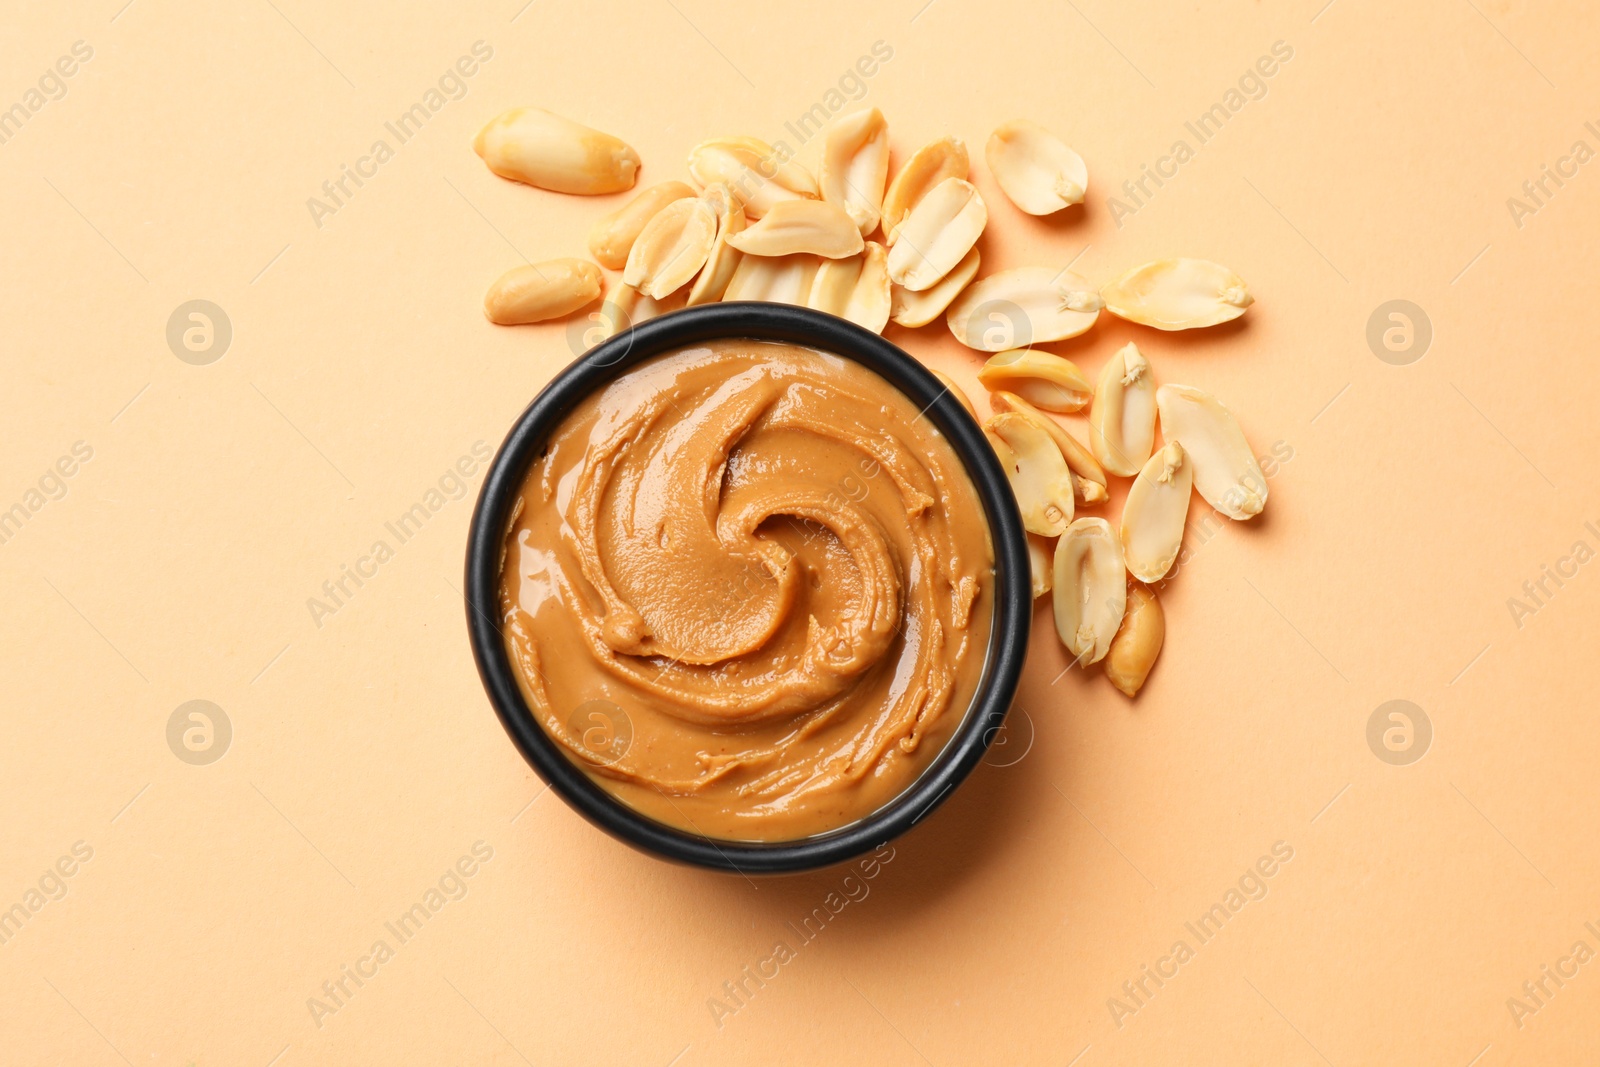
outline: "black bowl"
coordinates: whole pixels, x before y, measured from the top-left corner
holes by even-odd
[[[696,306],[653,319],[602,342],[555,377],[519,417],[490,465],[472,519],[465,566],[467,620],[474,656],[489,698],[507,733],[536,772],[571,806],[598,827],[636,848],[677,862],[742,873],[777,873],[811,869],[846,861],[906,832],[938,805],[975,767],[1002,723],[1015,693],[1025,656],[1033,607],[1025,533],[1006,476],[976,423],[931,373],[897,346],[845,320],[811,310],[773,303],[736,302]],[[961,459],[985,511],[995,555],[994,612],[985,666],[971,706],[942,750],[911,786],[873,814],[839,829],[811,837],[777,842],[728,841],[688,833],[641,815],[591,781],[545,733],[526,705],[502,638],[499,602],[501,545],[512,505],[532,463],[542,455],[547,437],[580,401],[631,367],[651,357],[692,344],[731,337],[800,344],[855,360],[900,389],[931,419]]]

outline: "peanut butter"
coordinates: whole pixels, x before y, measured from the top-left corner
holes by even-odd
[[[794,345],[734,339],[687,348],[642,362],[581,403],[562,423],[526,477],[507,534],[500,586],[505,640],[528,702],[545,731],[599,784],[637,811],[682,830],[728,840],[791,840],[839,828],[869,815],[911,784],[943,747],[966,711],[984,668],[992,616],[993,552],[981,503],[950,443],[902,392],[854,361]]]

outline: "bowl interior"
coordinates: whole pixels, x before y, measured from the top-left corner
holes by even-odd
[[[559,374],[519,417],[491,463],[474,511],[468,542],[465,581],[469,633],[477,666],[498,717],[523,756],[563,799],[594,824],[635,847],[678,862],[745,873],[797,871],[838,863],[870,850],[909,829],[935,808],[980,760],[1014,697],[1026,650],[1032,606],[1027,549],[1020,517],[1003,471],[977,425],[953,395],[917,361],[881,337],[834,316],[788,305],[734,302],[697,306],[658,317],[606,340]],[[777,842],[728,841],[686,833],[641,815],[596,784],[546,735],[526,705],[502,638],[499,620],[501,540],[527,469],[541,456],[549,434],[581,400],[639,362],[688,345],[730,337],[800,344],[858,361],[904,392],[953,445],[984,508],[995,558],[994,611],[984,668],[975,696],[944,747],[916,779],[892,801],[855,823],[813,837]]]

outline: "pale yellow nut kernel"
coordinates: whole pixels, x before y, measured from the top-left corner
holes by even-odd
[[[589,247],[594,257],[602,266],[612,270],[621,270],[626,264],[629,251],[646,225],[658,212],[674,201],[696,196],[695,190],[685,183],[675,180],[657,184],[642,191],[625,205],[598,220],[590,231]]]
[[[746,218],[742,204],[732,194],[725,184],[719,182],[707,185],[700,196],[718,220],[716,237],[709,254],[687,297],[687,306],[720,301],[732,278],[742,254],[728,244],[728,238],[746,228]]]
[[[923,197],[900,225],[895,243],[890,250],[888,265],[890,279],[913,293],[931,288],[963,260],[981,235],[987,222],[987,208],[975,187],[963,179],[949,177]]]
[[[683,287],[698,273],[708,257],[716,238],[718,222],[710,207],[698,197],[673,201],[651,219],[633,245],[623,275],[623,282],[655,300],[661,299]]]
[[[1206,260],[1178,258],[1156,261],[1136,268],[1100,290],[1107,309],[1124,319],[1168,331],[1207,327],[1236,319],[1254,302],[1243,279],[1224,266]]]
[[[1235,417],[1213,396],[1190,386],[1164,385],[1155,393],[1164,438],[1181,442],[1193,465],[1194,487],[1211,506],[1233,520],[1246,520],[1262,512],[1269,490],[1261,469]]]
[[[640,166],[639,156],[629,145],[615,137],[538,108],[513,108],[492,119],[477,135],[474,149],[496,175],[553,191],[591,196],[624,191],[634,186]]]
[[[683,306],[683,291],[679,290],[663,300],[654,300],[618,279],[607,292],[604,301],[586,316],[591,324],[582,334],[582,342],[585,350],[633,326]]]
[[[815,276],[822,262],[821,258],[810,254],[801,253],[783,257],[742,256],[722,298],[726,301],[764,301],[806,306]]]
[[[995,390],[990,395],[991,406],[995,412],[1016,412],[1034,421],[1048,433],[1061,451],[1069,467],[1076,477],[1075,492],[1079,501],[1089,503],[1104,502],[1108,497],[1106,490],[1106,473],[1090,451],[1057,422],[1016,394],[1006,390]]]
[[[1133,477],[1149,457],[1153,448],[1156,422],[1156,391],[1148,361],[1134,343],[1129,343],[1113,355],[1103,367],[1095,389],[1090,415],[1090,443],[1095,456],[1107,471],[1125,477]]]
[[[897,285],[893,286],[891,317],[899,326],[920,327],[940,316],[970,283],[979,269],[981,259],[979,249],[975,246],[959,264],[929,289],[913,292]]]
[[[622,311],[620,325],[624,328],[639,324],[684,306],[684,292],[680,289],[662,298],[654,298],[625,284],[618,284],[608,298]]]
[[[813,280],[806,302],[808,307],[843,318],[861,274],[865,258],[864,253],[853,256],[836,259],[825,259],[820,265]]]
[[[1123,507],[1120,530],[1126,567],[1133,576],[1143,582],[1154,582],[1166,577],[1181,548],[1193,482],[1193,467],[1179,441],[1170,441],[1145,464],[1134,481]]]
[[[900,225],[918,202],[947,178],[967,179],[970,172],[969,153],[960,138],[946,137],[920,147],[905,163],[895,176],[884,196],[881,221],[887,244],[892,246],[897,238]]]
[[[1103,667],[1104,674],[1114,687],[1130,698],[1136,696],[1144,684],[1164,644],[1165,628],[1164,611],[1154,590],[1136,583],[1129,591],[1123,621],[1106,655]]]
[[[878,227],[889,162],[889,141],[887,125],[881,112],[876,107],[843,115],[832,121],[825,138],[818,181],[822,198],[841,207],[857,226],[862,237],[869,235]]]
[[[1052,591],[1053,583],[1053,547],[1049,539],[1030,533],[1025,534],[1030,568],[1030,579],[1032,598],[1037,599]]]
[[[1059,536],[1073,520],[1074,504],[1071,476],[1060,451],[1046,432],[1026,418],[1014,413],[1001,413],[990,418],[983,426],[1005,443],[1012,453],[1007,473],[1026,531],[1048,537]]]
[[[1094,506],[1105,503],[1109,498],[1107,487],[1103,484],[1092,481],[1074,471],[1074,493],[1076,503],[1082,506]]]
[[[863,250],[864,243],[858,227],[839,205],[824,200],[794,200],[778,201],[757,221],[741,232],[730,237],[729,243],[744,254],[773,257],[802,253],[808,253],[834,259],[857,255]]]
[[[982,429],[985,437],[997,458],[1003,471],[1010,473],[1015,463],[1015,456],[1009,445],[985,425]]]
[[[878,242],[866,242],[862,257],[862,267],[842,316],[874,333],[881,333],[888,321],[891,308],[891,285],[887,270],[887,250]]]
[[[1126,574],[1120,541],[1105,518],[1085,517],[1075,520],[1057,542],[1053,563],[1053,613],[1058,636],[1080,666],[1087,666],[1104,658],[1122,622],[1126,605]]]
[[[734,136],[713,139],[702,143],[692,150],[688,160],[688,168],[692,179],[703,187],[719,182],[726,184],[753,220],[766,213],[780,200],[817,197],[818,192],[815,180],[806,169],[766,142],[752,137]]]
[[[1079,336],[1095,325],[1102,303],[1100,296],[1083,278],[1065,271],[1049,268],[1027,267],[999,272],[974,282],[951,304],[946,317],[951,332],[962,344],[980,351],[995,352]]]
[[[1065,358],[1036,349],[1014,349],[998,353],[990,358],[979,372],[979,380],[987,389],[1009,391],[1021,397],[1037,408],[1057,412],[1075,412],[1088,405],[1093,395],[1093,387],[1077,366]]]
[[[1019,120],[1002,125],[993,132],[986,146],[986,160],[1003,192],[1021,211],[1038,216],[1050,214],[1083,201],[1088,178],[1083,159],[1054,134],[1035,123]]]
[[[505,273],[492,284],[485,297],[485,312],[490,321],[502,325],[531,324],[568,315],[591,303],[601,295],[602,275],[598,266],[585,260],[566,258],[515,267]]]

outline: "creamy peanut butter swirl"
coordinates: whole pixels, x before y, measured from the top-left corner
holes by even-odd
[[[989,634],[993,555],[980,503],[953,449],[903,394],[857,363],[797,346],[728,340],[655,358],[627,372],[568,416],[530,471],[507,536],[502,588],[506,641],[541,726],[608,790],[660,821],[719,838],[773,840],[811,835],[863,818],[912,782],[947,739],[977,687]]]

